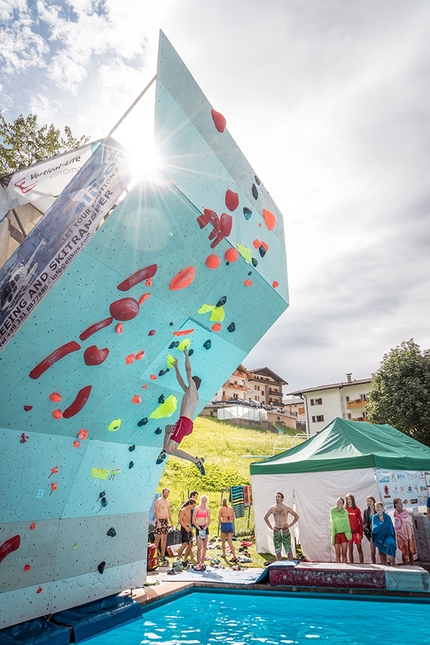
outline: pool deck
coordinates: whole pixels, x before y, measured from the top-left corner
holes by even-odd
[[[132,597],[144,606],[176,594],[197,588],[210,589],[233,589],[263,591],[282,591],[308,593],[373,595],[412,598],[425,598],[430,600],[430,579],[427,562],[425,566],[389,566],[366,564],[346,564],[303,562],[294,567],[288,566],[278,566],[274,563],[268,567],[265,581],[261,583],[250,583],[242,581],[254,573],[256,580],[265,569],[250,569],[235,572],[230,569],[215,569],[207,566],[207,572],[216,576],[217,582],[208,581],[194,572],[189,573],[188,580],[186,573],[175,576],[167,576],[167,567],[147,573],[147,585],[141,588],[132,590]],[[233,577],[237,574],[237,583]],[[245,576],[241,580],[242,572]]]

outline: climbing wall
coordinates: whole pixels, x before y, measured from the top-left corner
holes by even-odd
[[[56,201],[55,231],[47,225],[52,208],[0,272],[3,305],[0,320],[1,437],[2,459],[0,482],[0,625],[5,626],[74,606],[145,582],[148,512],[164,466],[155,463],[162,445],[164,425],[178,418],[181,393],[171,363],[175,358],[183,368],[183,349],[187,345],[194,373],[203,379],[199,393],[201,410],[287,306],[288,294],[282,216],[229,134],[224,116],[212,108],[164,35],[160,34],[155,131],[163,165],[156,178],[141,180],[96,228],[128,178],[120,147],[111,139],[103,144],[115,161],[96,182],[93,178],[97,153],[100,165],[109,156],[101,146]],[[38,266],[22,289],[4,287],[18,266],[35,266],[34,252],[41,245]],[[64,255],[58,251],[70,241],[77,212],[91,223],[74,238],[79,248]],[[83,211],[78,208],[89,180],[94,190]],[[108,171],[115,173],[105,192],[97,190]]]

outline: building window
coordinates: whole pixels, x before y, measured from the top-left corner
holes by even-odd
[[[360,398],[362,401],[366,401],[367,399],[367,395],[365,394],[360,394]]]
[[[311,399],[310,402],[311,406],[314,406],[315,402],[314,399]]]
[[[350,401],[350,397],[348,396],[345,397],[346,402],[349,402]]]
[[[312,421],[313,423],[324,422],[324,415],[319,415],[315,416],[312,416]]]
[[[350,421],[351,417],[351,413],[348,413],[347,417]]]
[[[322,405],[322,398],[319,398],[315,400],[315,404],[318,405]]]

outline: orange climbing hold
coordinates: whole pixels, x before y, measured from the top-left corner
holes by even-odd
[[[275,288],[277,288],[279,286],[279,282],[275,281],[272,282],[272,287]]]
[[[126,365],[128,365],[134,362],[135,356],[134,354],[129,354],[131,355],[126,356]]]
[[[132,399],[132,403],[136,404],[140,404],[141,402],[141,397],[139,395],[135,395]]]
[[[238,251],[234,248],[230,248],[225,252],[224,256],[226,260],[227,261],[231,263],[235,262],[238,259],[239,255]]]
[[[87,439],[88,435],[88,431],[87,430],[82,428],[77,434],[78,439],[83,440]]]
[[[265,249],[266,253],[269,249],[268,244],[266,242],[262,241],[261,244],[261,246]]]
[[[136,352],[135,359],[137,360],[141,360],[144,356],[146,351],[142,350],[137,353]]]
[[[245,286],[250,287],[252,286],[252,281],[247,279],[247,280],[244,281]]]
[[[52,492],[58,489],[58,483],[54,482],[51,482],[50,486],[51,490],[50,494],[51,496]]]
[[[218,332],[222,329],[221,324],[217,323],[214,323],[211,328],[213,332]]]
[[[152,285],[152,279],[150,278],[145,281],[145,285],[148,287],[151,287]]]
[[[75,440],[74,439],[73,446],[75,448],[79,448],[81,444],[80,443],[79,441]]]
[[[52,412],[52,416],[56,419],[61,419],[63,415],[62,414],[61,410],[57,409]]]
[[[253,244],[254,248],[258,249],[261,245],[261,243],[258,239],[254,239],[253,242]]]
[[[56,402],[62,401],[60,400],[62,399],[61,395],[55,392],[52,392],[49,397],[51,401]]]
[[[36,527],[36,523],[33,522],[30,526],[30,530],[34,530]]]
[[[152,374],[151,376],[150,374],[150,379],[152,380],[156,380],[157,378],[158,377],[154,374]]]
[[[190,334],[194,332],[194,329],[188,329],[186,330],[175,331],[171,333],[175,336],[181,336]]]
[[[223,133],[226,127],[226,120],[224,116],[220,113],[213,109],[212,108],[211,113],[211,114],[214,124],[216,128],[219,133]]]
[[[219,257],[215,254],[212,254],[207,257],[206,262],[206,266],[211,269],[215,269],[219,267],[221,261]]]
[[[273,229],[276,223],[276,218],[274,214],[268,210],[267,209],[263,209],[263,215],[266,225],[269,230]]]
[[[195,270],[192,266],[184,269],[179,272],[172,280],[170,284],[170,290],[180,290],[189,286],[193,282],[195,275]]]
[[[145,384],[141,386],[143,390],[144,389],[147,389],[148,388],[148,384]]]
[[[118,323],[115,328],[115,330],[117,334],[121,334],[123,331],[123,325],[122,323]]]
[[[141,305],[152,295],[149,293],[145,293],[139,298],[138,303],[140,305]]]

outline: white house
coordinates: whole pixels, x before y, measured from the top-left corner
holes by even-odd
[[[346,382],[324,385],[288,393],[289,395],[300,396],[305,404],[306,427],[308,437],[314,436],[317,432],[321,430],[336,417],[356,421],[367,421],[366,410],[372,378],[352,380],[352,374],[346,374]]]

